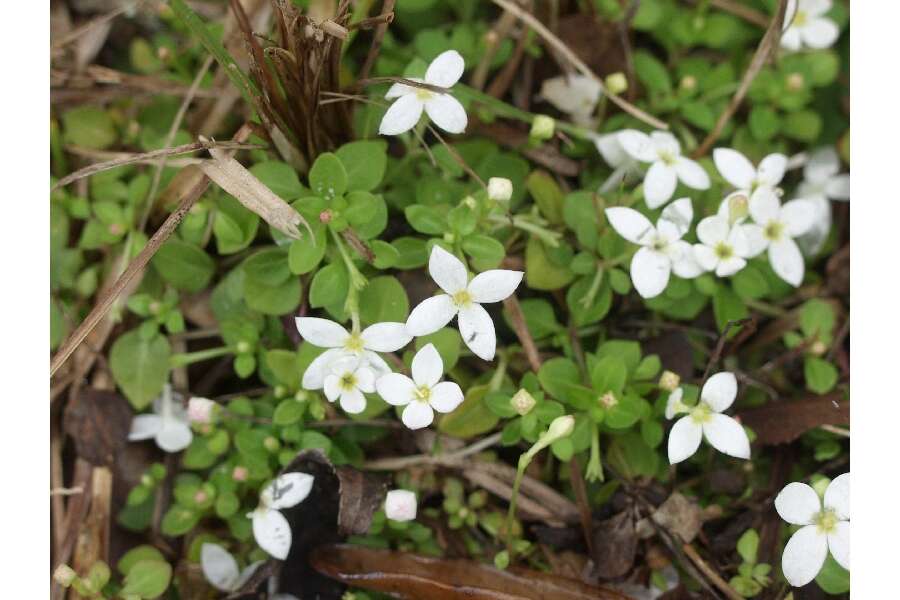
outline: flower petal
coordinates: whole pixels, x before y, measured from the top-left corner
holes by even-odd
[[[240,575],[237,562],[233,556],[220,545],[211,543],[204,543],[201,548],[201,567],[205,578],[211,585],[223,592],[233,592]]]
[[[847,521],[842,521],[837,523],[833,532],[828,533],[827,537],[829,549],[836,562],[846,569],[850,570],[850,523]]]
[[[825,187],[825,191],[828,197],[837,200],[848,200],[850,196],[850,179],[849,175],[844,174],[842,175],[835,175],[828,180]]]
[[[362,356],[367,366],[374,372],[376,379],[384,374],[390,373],[391,369],[384,359],[374,352],[368,351],[363,351]]]
[[[690,416],[686,416],[676,421],[669,434],[668,443],[668,455],[670,464],[675,464],[683,461],[693,455],[697,450],[700,444],[702,437],[702,427],[698,424]]]
[[[280,475],[267,485],[264,491],[268,496],[267,500],[271,508],[278,509],[290,508],[304,501],[310,493],[315,479],[313,475],[300,472],[290,472]]]
[[[678,179],[676,169],[671,167],[660,161],[653,163],[644,178],[643,184],[645,200],[648,207],[652,209],[658,208],[667,202],[672,196],[676,188]]]
[[[336,348],[332,348],[322,353],[313,360],[304,372],[301,385],[305,390],[315,390],[323,388],[325,379],[330,370],[332,363],[342,357],[347,355],[343,350]]]
[[[822,248],[826,240],[831,229],[832,221],[832,210],[830,201],[826,198],[821,196],[820,197],[808,199],[815,205],[817,214],[812,227],[804,234],[796,239],[796,241],[805,255],[810,256],[815,256]]]
[[[485,309],[480,304],[474,303],[460,310],[458,320],[460,333],[466,345],[474,354],[487,361],[493,360],[496,348],[496,336],[493,321]]]
[[[445,293],[452,295],[467,288],[468,276],[465,265],[454,255],[438,245],[434,245],[429,258],[429,272],[432,278]]]
[[[650,137],[644,133],[633,129],[627,129],[619,132],[617,135],[618,140],[623,150],[634,159],[643,162],[652,162],[657,159],[656,153]]]
[[[606,163],[614,169],[626,164],[634,159],[625,151],[620,142],[617,134],[607,134],[594,137],[594,144]]]
[[[747,242],[745,248],[746,254],[741,257],[746,258],[752,258],[759,255],[766,250],[769,244],[769,240],[765,237],[763,228],[758,225],[750,224],[737,226]]]
[[[700,395],[701,400],[705,401],[715,412],[722,412],[726,410],[731,406],[735,399],[737,394],[737,381],[735,375],[730,372],[724,371],[715,374],[710,377],[704,385]]]
[[[128,441],[139,441],[154,438],[161,430],[163,426],[163,421],[161,416],[154,414],[143,414],[135,416],[132,420],[130,430],[128,437]]]
[[[681,147],[677,138],[671,133],[664,131],[655,131],[650,134],[651,140],[658,156],[661,153],[665,153],[676,156],[680,156],[681,152]]]
[[[339,398],[341,392],[340,381],[340,377],[335,374],[331,373],[325,376],[323,390],[325,395],[329,402],[333,402]]]
[[[450,94],[436,94],[425,102],[425,110],[428,115],[435,124],[448,133],[459,134],[465,131],[467,124],[467,115],[465,110],[461,103]]]
[[[688,242],[682,241],[677,241],[670,245],[670,252],[672,268],[672,272],[679,277],[686,279],[691,279],[697,277],[703,273],[703,268],[696,260],[691,246]]]
[[[820,16],[828,12],[832,6],[832,0],[804,0],[802,4],[804,10],[808,16]]]
[[[361,338],[366,349],[378,352],[393,352],[400,349],[411,341],[412,337],[408,332],[404,323],[392,322],[375,323],[368,327],[361,332]]]
[[[812,201],[805,199],[796,199],[790,201],[783,205],[780,215],[780,219],[787,227],[787,233],[792,237],[796,237],[803,234],[811,228],[814,223],[818,213],[816,208]]]
[[[720,262],[716,269],[716,275],[719,277],[728,277],[742,270],[747,264],[746,260],[737,256],[733,256]]]
[[[714,246],[720,242],[724,241],[728,238],[729,228],[728,219],[715,215],[704,218],[698,223],[696,231],[698,239],[704,244],[708,246]]]
[[[779,153],[773,153],[763,158],[758,167],[756,177],[758,183],[774,187],[780,183],[784,176],[788,160],[787,156]]]
[[[770,244],[768,250],[769,261],[775,273],[785,281],[796,287],[800,285],[803,280],[805,267],[803,258],[796,243],[792,239],[786,238]]]
[[[364,411],[366,407],[366,399],[362,392],[357,388],[353,388],[352,390],[346,390],[341,393],[340,398],[340,405],[343,411],[349,414],[358,414]]]
[[[413,358],[411,366],[412,379],[417,386],[433,387],[440,380],[443,374],[443,362],[440,355],[433,344],[429,343],[418,351]]]
[[[415,519],[417,510],[417,500],[414,492],[408,490],[396,489],[388,492],[385,498],[384,504],[385,516],[389,519],[397,521],[410,521]]]
[[[416,93],[416,88],[402,83],[394,83],[385,95],[385,99],[393,99],[408,94]],[[409,80],[421,83],[424,83],[424,80],[420,78],[411,78],[410,76]]]
[[[315,346],[326,348],[337,348],[343,346],[349,336],[347,330],[336,322],[325,319],[313,317],[296,317],[295,322],[298,331],[303,339]]]
[[[707,190],[710,186],[710,180],[708,175],[701,165],[695,161],[684,157],[680,157],[675,164],[675,168],[679,180],[687,186],[694,189],[701,190]]]
[[[407,376],[399,373],[389,373],[377,379],[375,384],[377,393],[388,403],[397,406],[403,406],[408,404],[413,400],[416,388],[414,381]]]
[[[411,336],[424,336],[439,330],[449,323],[457,313],[458,308],[449,295],[441,294],[424,300],[412,310],[406,323],[406,329]]]
[[[670,421],[677,413],[677,405],[682,402],[683,394],[683,388],[679,387],[670,393],[667,399],[665,414],[665,418]]]
[[[491,303],[501,301],[513,294],[523,278],[524,272],[509,270],[496,269],[483,272],[475,276],[467,287],[473,301],[479,303]]]
[[[831,177],[838,174],[840,167],[840,160],[836,150],[830,146],[826,146],[813,152],[810,156],[804,168],[804,179],[812,183],[820,183],[826,181]]]
[[[780,493],[776,496],[775,503],[776,510],[783,520],[793,525],[808,525],[812,523],[814,518],[822,509],[822,503],[818,495],[812,487],[804,483],[792,482],[783,488]]]
[[[811,582],[821,570],[827,555],[828,549],[827,537],[818,533],[816,526],[808,525],[797,531],[786,544],[782,558],[782,570],[785,577],[790,584],[795,587],[801,587]]]
[[[782,35],[780,42],[780,45],[785,49],[789,51],[798,51],[801,47],[802,43],[800,31],[797,27],[793,26],[785,30]],[[784,23],[788,23],[788,19],[786,18]]]
[[[706,271],[711,271],[717,268],[720,259],[712,247],[701,244],[695,244],[692,248],[695,260],[700,267]]]
[[[725,180],[737,189],[750,189],[757,174],[757,172],[752,163],[741,153],[735,150],[728,148],[716,148],[713,153],[713,158],[716,168]]]
[[[838,38],[840,32],[838,26],[834,22],[827,18],[813,18],[808,21],[806,25],[800,29],[800,35],[804,43],[809,47],[815,49],[823,49],[832,46]]]
[[[651,236],[655,234],[655,229],[649,220],[641,213],[633,209],[625,207],[614,207],[606,209],[605,214],[609,223],[618,234],[625,239],[630,242],[643,245]]]
[[[260,547],[276,559],[282,560],[286,559],[290,551],[292,536],[288,521],[278,510],[255,510],[252,517],[252,527],[255,540]]]
[[[355,372],[357,379],[357,386],[362,392],[369,393],[375,393],[375,386],[376,376],[373,370],[368,367],[360,367]]]
[[[438,55],[429,65],[425,74],[425,82],[432,85],[448,88],[452,86],[460,80],[465,68],[465,62],[462,56],[455,50],[447,50]]]
[[[676,200],[665,207],[661,214],[661,218],[675,225],[678,230],[678,238],[683,237],[687,232],[693,219],[693,208],[690,198],[685,197]]]
[[[441,413],[449,413],[456,409],[464,400],[464,395],[459,385],[453,382],[447,382],[445,381],[437,384],[431,388],[431,394],[429,401],[433,409]]]
[[[157,446],[166,452],[173,453],[178,452],[188,447],[192,441],[193,435],[189,425],[181,421],[164,419],[162,428],[157,434],[155,438]]]
[[[771,221],[779,217],[781,206],[780,201],[775,191],[771,188],[765,187],[760,187],[750,196],[749,209],[750,215],[756,223],[764,227]]]
[[[633,284],[640,295],[645,298],[651,298],[659,295],[666,287],[668,283],[671,269],[671,261],[667,256],[642,246],[632,259],[630,271]]]
[[[434,416],[434,412],[431,406],[427,403],[419,401],[415,401],[409,403],[404,409],[401,417],[404,424],[410,429],[420,429],[428,426],[433,422]]]
[[[264,560],[259,560],[247,565],[241,573],[234,585],[234,590],[241,588],[265,562]],[[277,595],[269,596],[269,600],[279,600]],[[283,597],[281,600],[285,600]]]
[[[418,98],[416,94],[407,94],[399,97],[388,109],[384,115],[379,127],[379,133],[383,135],[397,135],[405,132],[413,128],[418,122],[424,107],[422,101]]]
[[[824,507],[833,509],[840,520],[850,520],[850,477],[849,473],[845,473],[832,480],[825,492],[824,497]]]
[[[703,433],[711,445],[722,453],[737,458],[750,459],[750,446],[749,439],[743,427],[732,417],[722,414],[713,414],[710,421],[703,424]]]

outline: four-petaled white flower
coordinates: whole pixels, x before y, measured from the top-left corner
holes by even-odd
[[[405,406],[402,415],[402,422],[411,429],[425,428],[433,422],[435,410],[441,413],[450,413],[462,403],[464,397],[460,387],[454,382],[439,382],[443,374],[443,361],[433,344],[426,344],[413,358],[411,368],[412,378],[400,373],[390,373],[382,376],[376,382],[376,388],[380,396],[388,403],[397,406]]]
[[[584,126],[592,125],[592,116],[602,92],[602,86],[593,78],[578,74],[570,74],[555,77],[544,80],[541,87],[540,96],[562,112],[569,114],[575,123]]]
[[[372,325],[360,332],[349,332],[339,324],[326,319],[311,317],[296,317],[295,324],[302,338],[315,346],[329,348],[311,362],[303,375],[302,388],[310,390],[322,389],[330,366],[336,360],[345,356],[352,356],[362,359],[378,374],[390,372],[390,367],[376,352],[393,352],[408,344],[412,339],[403,323],[384,322]]]
[[[252,519],[252,528],[257,544],[270,555],[280,560],[284,560],[290,551],[292,536],[290,526],[285,516],[279,510],[290,508],[305,500],[311,491],[314,480],[312,475],[299,472],[293,472],[280,475],[262,490],[258,507],[247,516]]]
[[[644,163],[651,163],[643,181],[644,195],[648,208],[658,208],[668,202],[674,193],[679,180],[692,189],[705,190],[710,187],[710,179],[705,170],[696,162],[681,155],[681,146],[677,139],[670,133],[659,131],[653,132],[649,135],[636,130],[629,129],[619,132],[618,139],[623,149],[633,158]]]
[[[738,190],[748,195],[760,187],[776,188],[783,178],[787,165],[787,156],[777,153],[769,154],[760,161],[759,166],[755,167],[741,152],[728,148],[716,148],[713,153],[713,159],[716,167],[722,177]]]
[[[606,216],[611,226],[625,239],[641,246],[632,259],[630,270],[632,282],[640,295],[645,298],[653,298],[665,290],[672,272],[683,278],[693,278],[701,274],[702,270],[695,260],[691,245],[681,239],[687,230],[685,221],[689,224],[692,217],[691,201],[685,198],[672,203],[678,210],[670,210],[659,219],[655,228],[645,216],[636,210],[625,207],[615,207],[606,209]],[[680,223],[666,218],[667,214]]]
[[[818,253],[830,232],[832,223],[832,211],[830,200],[848,201],[850,193],[850,180],[848,174],[840,174],[840,160],[836,151],[831,147],[824,147],[811,154],[804,168],[804,179],[798,188],[796,195],[813,203],[817,212],[809,230],[796,240],[806,255],[812,256]]]
[[[227,593],[236,592],[246,582],[265,561],[258,561],[250,564],[242,570],[239,569],[236,559],[220,545],[211,543],[204,543],[201,548],[201,568],[206,579],[214,588]]]
[[[837,24],[824,16],[832,8],[832,0],[788,0],[784,22],[784,27],[781,39],[781,46],[787,50],[797,51],[804,47],[815,49],[829,48],[837,39],[840,33]]]
[[[385,514],[388,519],[399,521],[410,521],[416,519],[417,509],[417,500],[414,492],[407,490],[398,489],[389,491],[386,496],[385,503]]]
[[[158,447],[166,452],[173,453],[181,451],[190,445],[193,436],[190,427],[188,415],[181,403],[181,394],[173,393],[170,385],[166,384],[160,397],[156,398],[153,403],[154,414],[142,414],[134,417],[128,437],[128,441],[139,441],[154,438]]]
[[[423,336],[437,331],[446,325],[457,315],[460,333],[465,343],[474,354],[485,360],[493,360],[496,348],[496,336],[493,321],[481,304],[499,302],[511,295],[522,280],[524,272],[498,269],[482,272],[469,281],[465,265],[455,256],[435,244],[430,255],[428,268],[432,278],[445,293],[428,298],[415,307],[409,315],[406,325],[407,332],[413,336]]]
[[[351,356],[345,356],[334,361],[330,367],[330,373],[324,378],[324,392],[330,403],[340,399],[340,407],[348,414],[359,414],[365,409],[366,405],[365,393],[375,393],[375,372],[358,358]]]
[[[820,571],[830,550],[836,562],[846,569],[850,569],[850,486],[849,473],[845,473],[831,481],[824,494],[824,502],[812,487],[803,483],[795,482],[788,484],[775,498],[775,506],[778,513],[787,523],[802,526],[789,540],[784,549],[782,560],[782,570],[786,579],[792,586],[801,587],[812,581]]]
[[[738,458],[750,459],[750,445],[746,432],[737,421],[721,413],[730,407],[737,395],[737,380],[732,372],[720,372],[710,377],[701,390],[700,398],[696,406],[687,406],[681,400],[680,388],[670,395],[666,410],[666,416],[669,420],[679,413],[688,413],[676,422],[669,433],[668,446],[668,455],[671,465],[685,460],[696,452],[703,437],[716,449],[725,454]]]
[[[749,256],[757,256],[767,249],[770,264],[777,275],[785,281],[796,287],[802,283],[805,269],[804,260],[797,244],[794,239],[808,231],[812,225],[816,215],[816,209],[811,201],[803,199],[792,200],[782,205],[775,190],[765,187],[757,189],[750,198],[749,213],[755,224],[740,225],[749,242]]]
[[[424,110],[432,121],[440,128],[450,133],[463,133],[467,125],[467,117],[464,107],[450,94],[412,86],[396,82],[388,91],[385,97],[396,100],[389,108],[382,119],[378,133],[385,135],[397,135],[412,129],[418,122]],[[456,50],[447,50],[436,57],[428,66],[424,79],[411,78],[414,81],[442,88],[449,88],[458,82],[464,71],[464,59]]]
[[[742,225],[730,225],[728,219],[719,215],[714,215],[702,219],[697,225],[697,235],[700,243],[693,245],[694,257],[699,265],[707,271],[714,271],[718,277],[727,277],[736,273],[746,266],[746,260],[750,255],[750,245]]]

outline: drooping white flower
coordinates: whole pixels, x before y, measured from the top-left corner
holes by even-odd
[[[465,343],[474,354],[485,360],[493,360],[496,348],[496,336],[493,321],[481,304],[501,301],[513,293],[521,281],[524,273],[520,271],[496,269],[482,272],[469,281],[465,265],[455,256],[435,244],[429,258],[429,273],[444,293],[428,298],[415,307],[409,315],[406,325],[407,332],[413,336],[424,336],[439,330],[450,322],[457,314],[460,333]]]
[[[693,245],[694,257],[699,265],[707,271],[713,271],[719,277],[727,277],[736,273],[746,266],[746,260],[750,255],[750,245],[742,225],[730,225],[728,219],[716,214],[703,219],[697,225],[697,235],[700,243]]]
[[[681,400],[680,388],[670,396],[665,415],[670,419],[679,414],[687,411],[687,415],[676,421],[669,434],[668,445],[668,456],[671,464],[676,464],[692,456],[697,450],[703,437],[716,449],[725,454],[738,458],[749,459],[750,455],[749,438],[743,428],[735,419],[721,413],[731,406],[737,395],[737,380],[732,372],[720,372],[710,377],[702,388],[697,405],[692,407],[685,405]]]
[[[716,148],[713,153],[713,159],[718,171],[732,186],[748,195],[760,187],[776,188],[783,178],[787,165],[787,156],[777,153],[769,154],[760,161],[759,166],[755,167],[741,152],[728,148]]]
[[[388,519],[399,521],[410,521],[416,519],[417,509],[417,500],[414,492],[407,490],[398,489],[389,491],[386,496],[385,503],[385,514]]]
[[[803,48],[821,49],[829,47],[836,41],[839,35],[839,27],[832,21],[824,16],[832,8],[832,0],[788,0],[784,22],[784,27],[781,39],[781,46],[787,50],[797,51]]]
[[[211,422],[216,403],[206,398],[198,397],[191,397],[188,402],[187,414],[190,421],[196,423],[203,424],[207,424]]]
[[[681,155],[681,145],[672,134],[658,130],[649,135],[636,130],[628,129],[618,133],[618,141],[627,154],[639,161],[650,165],[643,182],[645,200],[648,208],[657,208],[668,202],[674,193],[679,180],[690,188],[704,190],[710,187],[710,179],[704,169],[695,161]]]
[[[236,559],[220,545],[211,543],[204,543],[201,548],[201,567],[206,580],[215,588],[228,594],[236,591],[247,582],[254,573],[265,561],[258,561],[250,564],[242,570],[239,569]]]
[[[450,94],[411,86],[396,82],[388,91],[385,97],[389,99],[396,99],[382,118],[378,133],[385,135],[398,135],[411,129],[418,123],[423,110],[436,125],[449,133],[463,133],[467,125],[467,115],[463,106]],[[456,50],[447,50],[436,57],[428,66],[424,79],[412,78],[413,81],[443,88],[450,88],[459,81],[465,68],[464,59]]]
[[[813,256],[820,251],[831,229],[832,221],[832,208],[829,200],[848,201],[850,193],[850,180],[848,174],[840,174],[840,160],[836,151],[831,147],[824,147],[812,153],[804,168],[804,179],[798,188],[796,195],[813,203],[816,213],[812,225],[808,231],[797,239],[800,248],[807,256]]]
[[[279,510],[294,507],[307,498],[312,488],[314,477],[305,473],[293,472],[280,475],[262,490],[258,507],[247,516],[252,519],[252,528],[257,544],[270,555],[280,560],[284,560],[290,551],[292,536],[288,521]]]
[[[637,211],[626,207],[614,207],[606,209],[606,216],[611,226],[625,239],[641,246],[632,259],[630,271],[633,284],[640,295],[645,298],[653,298],[665,290],[672,272],[683,278],[693,278],[701,274],[702,270],[694,259],[691,245],[681,239],[688,229],[684,226],[673,222],[663,216],[658,220],[655,229],[647,217]],[[669,212],[670,216],[682,215],[678,220],[690,222],[692,215],[690,200],[685,198],[675,202],[681,210]]]
[[[377,393],[388,403],[397,406],[405,406],[402,415],[402,422],[411,429],[425,428],[433,422],[435,410],[441,413],[449,413],[457,408],[464,398],[461,388],[455,382],[440,382],[443,372],[443,361],[433,344],[427,344],[414,355],[411,367],[412,378],[400,373],[389,373],[380,377],[376,382]]]
[[[584,126],[592,125],[592,116],[602,92],[602,86],[593,78],[578,74],[569,74],[555,77],[544,80],[541,87],[540,96],[549,102],[559,110],[570,115],[575,123]]]
[[[788,484],[775,499],[775,507],[782,519],[791,524],[802,527],[792,535],[785,547],[782,558],[782,570],[786,579],[792,586],[801,587],[812,581],[822,568],[829,550],[837,563],[849,571],[850,565],[850,486],[849,473],[844,473],[830,482],[822,500],[813,488],[803,483],[795,482]]]
[[[190,427],[188,415],[181,403],[181,395],[173,392],[170,385],[166,384],[160,397],[156,398],[153,403],[154,414],[142,414],[134,417],[128,437],[128,441],[139,441],[153,438],[160,449],[170,453],[178,452],[190,445],[193,436]]]
[[[390,367],[376,352],[393,352],[408,344],[412,339],[403,323],[395,323],[389,322],[373,324],[360,332],[349,332],[339,324],[329,320],[315,317],[297,317],[295,321],[298,331],[303,339],[316,346],[329,349],[312,361],[304,373],[302,380],[302,388],[310,390],[321,389],[330,366],[335,360],[345,356],[353,356],[364,360],[377,374],[390,372]]]
[[[330,373],[324,378],[324,392],[330,403],[340,399],[340,407],[348,414],[359,414],[365,410],[366,404],[364,393],[375,393],[375,372],[356,356],[345,356],[334,361],[330,367]]]
[[[794,239],[809,230],[816,216],[816,208],[811,201],[803,199],[792,200],[782,205],[775,190],[764,187],[756,190],[750,197],[749,212],[754,223],[740,226],[747,238],[749,246],[748,256],[756,256],[767,250],[770,264],[777,275],[785,281],[796,287],[802,283],[805,269],[803,257]]]

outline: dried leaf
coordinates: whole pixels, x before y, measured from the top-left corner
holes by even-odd
[[[593,556],[596,574],[602,579],[615,579],[626,575],[633,566],[638,542],[632,510],[625,510],[610,518],[596,524],[593,531]]]
[[[772,445],[790,443],[808,430],[824,425],[847,426],[850,421],[850,407],[842,392],[835,392],[824,396],[813,396],[788,402],[774,402],[758,408],[751,409],[741,412],[739,416],[742,423],[752,429],[757,434],[756,443],[763,445]]]
[[[653,514],[652,518],[658,526],[673,534],[677,535],[684,543],[690,543],[699,534],[703,521],[703,514],[696,502],[675,491],[667,500],[661,504]],[[655,533],[655,527],[645,519],[638,523],[637,530],[640,537],[649,537]]]
[[[77,453],[83,459],[95,465],[114,466],[117,457],[126,444],[132,416],[132,412],[127,403],[121,396],[112,392],[86,388],[71,402],[67,406],[64,417],[64,431],[74,439]]]

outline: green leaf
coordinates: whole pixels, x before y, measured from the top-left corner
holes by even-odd
[[[316,220],[310,224],[314,237],[309,236],[308,232],[298,239],[291,242],[288,253],[288,266],[291,272],[298,275],[310,272],[320,263],[325,254],[327,245],[327,231],[324,225]]]
[[[178,289],[193,293],[198,292],[207,287],[215,271],[215,261],[200,248],[192,244],[176,239],[171,239],[159,248],[151,262],[154,267],[164,279]]]
[[[713,308],[714,314],[719,331],[723,331],[728,322],[742,319],[747,317],[749,313],[746,307],[739,297],[727,286],[720,286],[717,293],[713,298]],[[734,328],[729,332],[729,336],[735,335],[740,328]]]
[[[166,337],[159,335],[145,340],[136,329],[119,337],[110,350],[110,368],[114,379],[134,408],[140,410],[146,407],[161,393],[169,375],[169,365],[170,347]]]
[[[345,168],[347,174],[349,191],[358,190],[370,191],[376,188],[383,178],[387,164],[386,143],[383,139],[373,141],[365,140],[345,144],[336,150],[336,154]]]
[[[250,168],[250,172],[275,194],[289,202],[303,195],[306,190],[300,181],[295,170],[289,164],[279,161],[265,161],[257,163]]]
[[[79,146],[91,149],[100,150],[107,148],[116,142],[118,135],[112,119],[107,111],[95,106],[84,105],[66,111],[62,116],[65,144]]]
[[[639,433],[630,432],[623,435],[614,436],[608,448],[606,459],[610,465],[626,478],[631,479],[641,476],[653,476],[658,469],[659,457],[655,450],[648,446]]]
[[[821,358],[813,356],[807,356],[804,361],[804,373],[807,389],[818,394],[824,394],[832,390],[838,381],[839,374],[835,366],[829,362]]]
[[[483,234],[474,234],[466,236],[462,243],[462,250],[476,262],[478,270],[488,270],[493,269],[499,266],[506,254],[504,245],[494,238]]]
[[[340,159],[334,153],[326,152],[318,156],[309,173],[309,182],[312,193],[327,200],[331,200],[344,194],[348,188],[348,175]]]
[[[260,218],[257,214],[249,210],[233,197],[224,193],[218,200],[213,229],[219,254],[233,254],[249,246],[252,242],[257,233]]]
[[[570,283],[574,278],[574,273],[565,265],[559,265],[551,262],[544,244],[538,239],[533,237],[527,242],[525,259],[526,269],[525,279],[528,286],[533,289],[547,291],[559,289]]]
[[[292,390],[298,389],[300,385],[300,374],[297,361],[297,356],[296,352],[290,350],[276,349],[266,351],[264,355],[267,368],[270,369],[275,378],[282,384]]]
[[[542,170],[536,170],[531,173],[526,180],[526,187],[538,206],[541,213],[551,224],[560,224],[563,220],[563,207],[564,195],[556,181],[550,174]]]
[[[389,243],[381,240],[372,240],[370,245],[375,257],[373,265],[379,269],[387,269],[393,267],[396,263],[400,255],[399,251]]]
[[[629,373],[633,372],[639,366],[641,359],[641,351],[639,342],[627,340],[610,340],[601,344],[598,348],[596,353],[596,357],[599,361],[606,357],[611,356],[617,357],[623,361]]]
[[[438,429],[445,434],[461,438],[470,438],[489,431],[495,427],[499,419],[487,406],[484,400],[490,388],[486,385],[472,386],[466,394],[463,403],[452,412],[441,417],[438,423]]]
[[[757,105],[751,110],[748,121],[749,128],[752,135],[759,141],[767,141],[773,138],[779,132],[781,125],[781,120],[777,113],[770,107],[766,105]]]
[[[757,560],[757,555],[759,543],[759,536],[755,530],[756,529],[749,529],[738,539],[737,546],[737,551],[744,561],[744,562],[754,564]]]
[[[405,289],[401,283],[394,276],[381,276],[370,280],[368,284],[360,294],[360,320],[365,325],[383,322],[405,322],[409,312],[409,303]]]
[[[167,589],[171,580],[172,568],[168,563],[158,560],[142,560],[133,565],[123,582],[123,586],[119,593],[122,597],[135,596],[144,599],[152,599],[160,597]]]
[[[830,303],[820,299],[813,299],[806,302],[802,307],[799,317],[800,328],[806,338],[817,338],[825,343],[830,343],[835,325],[836,318],[834,309]]]
[[[629,428],[637,422],[640,418],[643,408],[644,401],[638,396],[628,393],[626,394],[617,396],[617,400],[614,406],[608,409],[605,416],[604,423],[612,429],[625,429]]]
[[[321,268],[314,276],[309,290],[309,300],[311,308],[319,308],[341,302],[346,298],[349,290],[349,279],[347,271],[342,265],[334,263]]]
[[[742,298],[751,299],[758,299],[764,297],[770,290],[768,283],[765,277],[757,268],[752,265],[748,265],[732,277],[732,283],[736,294]]]
[[[445,216],[436,207],[417,204],[407,206],[404,212],[408,222],[415,230],[428,235],[438,235],[442,233],[445,227]]]
[[[635,72],[638,78],[649,90],[659,93],[666,93],[671,91],[672,86],[668,71],[664,65],[649,52],[641,50],[634,53],[634,64]]]
[[[850,589],[850,576],[849,572],[838,564],[829,553],[821,570],[815,580],[822,590],[831,595],[838,595],[847,593]]]
[[[291,397],[280,402],[276,408],[273,417],[273,423],[278,426],[288,426],[297,423],[302,417],[306,409],[304,404]]]
[[[117,569],[123,576],[127,576],[133,567],[140,561],[156,561],[165,562],[165,558],[159,550],[152,546],[148,545],[141,545],[133,548],[124,554],[117,564]]]
[[[788,114],[784,120],[783,126],[781,130],[784,135],[792,139],[809,143],[816,141],[821,133],[822,125],[822,119],[819,114],[810,110],[799,110]]]
[[[617,395],[621,394],[627,381],[628,371],[624,361],[617,356],[608,355],[604,357],[596,362],[591,372],[591,379],[594,390],[600,394],[611,391]]]
[[[244,277],[242,287],[243,299],[249,308],[260,313],[276,316],[280,316],[291,312],[299,305],[302,291],[302,287],[299,277],[291,276],[286,280],[278,285],[270,286],[262,283],[251,277]]]
[[[580,372],[574,362],[567,358],[557,357],[545,362],[538,373],[538,378],[543,388],[552,396],[560,401],[578,408],[586,408],[586,398],[592,398],[596,395],[588,388],[579,384],[581,380]]]
[[[284,249],[276,247],[268,247],[253,254],[243,261],[242,266],[246,278],[254,279],[256,283],[266,286],[276,286],[286,281],[292,276],[288,263],[288,254]]]
[[[562,326],[557,320],[552,304],[547,300],[540,298],[529,298],[520,301],[522,312],[525,318],[526,325],[533,338],[538,340],[558,332],[562,330]],[[504,307],[503,316],[511,328],[511,322],[509,318],[508,313]]]

